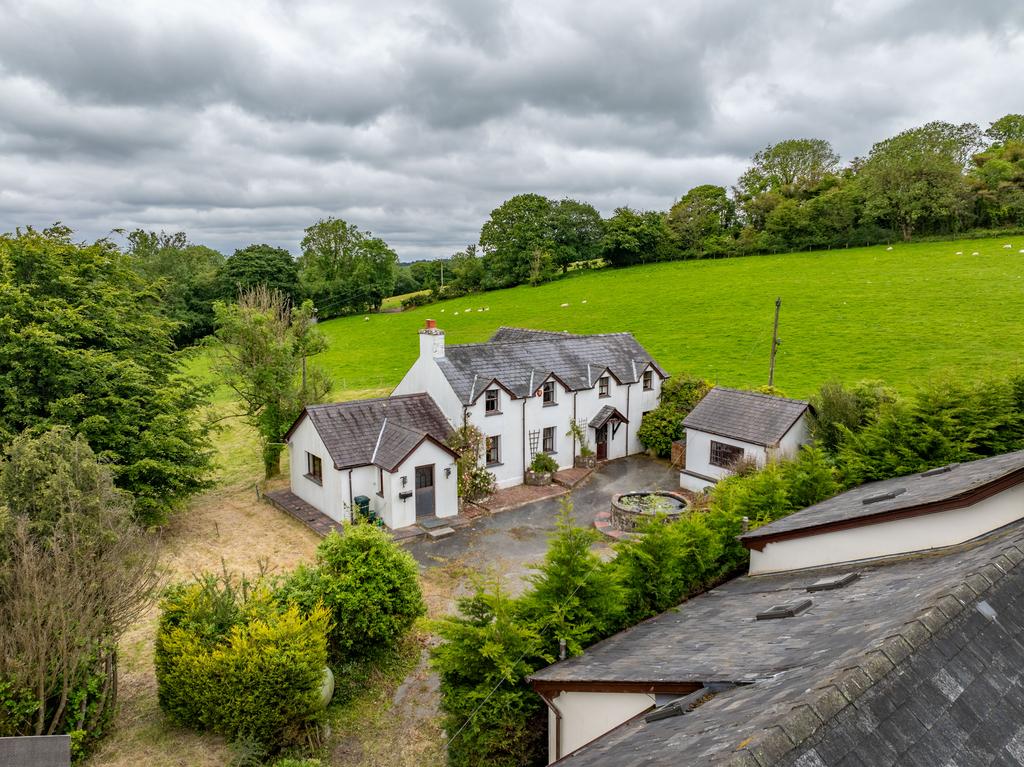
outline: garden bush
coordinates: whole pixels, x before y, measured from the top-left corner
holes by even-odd
[[[197,582],[170,587],[161,602],[162,611],[156,640],[155,659],[159,703],[170,718],[181,725],[212,731],[234,740],[252,740],[272,748],[300,741],[305,726],[316,721],[321,713],[320,690],[327,659],[327,635],[331,615],[319,605],[304,615],[296,605],[282,605],[264,584],[236,580],[226,574],[222,577],[207,576]]]
[[[712,385],[706,380],[684,374],[680,374],[665,381],[662,388],[659,406],[643,416],[638,433],[638,438],[643,446],[660,457],[668,457],[671,453],[671,442],[682,438],[684,434],[682,421],[707,393]]]
[[[298,605],[308,614],[314,613],[320,604],[328,610],[333,621],[329,636],[330,657],[333,663],[393,650],[398,641],[425,612],[416,563],[412,556],[396,544],[387,533],[371,525],[357,524],[346,527],[344,535],[333,532],[318,545],[316,567],[301,567],[277,586],[277,596],[281,601]]]
[[[553,473],[558,471],[558,464],[548,453],[538,452],[533,458],[530,465],[530,470],[536,473]]]

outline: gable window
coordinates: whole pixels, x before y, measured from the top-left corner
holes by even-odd
[[[710,454],[709,461],[711,465],[723,468],[730,468],[743,458],[744,452],[743,448],[736,446],[723,443],[712,440],[710,444]]]
[[[543,405],[556,405],[556,390],[554,381],[548,381],[543,384]]]
[[[322,484],[322,462],[320,457],[307,452],[307,470],[306,477],[318,484]]]
[[[500,412],[499,407],[499,391],[496,389],[490,389],[485,392],[485,414],[496,414]]]
[[[599,379],[598,384],[599,397],[606,397],[610,396],[609,387],[609,376],[604,376]]]
[[[555,452],[555,427],[546,427],[543,429],[542,444],[542,450],[546,453],[551,453]]]
[[[486,439],[486,465],[494,465],[500,463],[500,436],[488,436]]]
[[[653,387],[653,371],[648,370],[643,373],[642,382],[642,386],[644,390],[651,390]]]

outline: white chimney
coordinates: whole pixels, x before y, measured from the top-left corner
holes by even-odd
[[[445,357],[445,335],[443,330],[437,328],[436,321],[432,319],[427,319],[425,327],[419,330],[420,338],[420,357],[431,357],[436,359]]]

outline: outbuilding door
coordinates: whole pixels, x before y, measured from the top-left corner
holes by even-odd
[[[595,430],[596,456],[597,460],[606,460],[608,449],[608,426],[605,424]]]
[[[415,467],[415,505],[417,517],[435,515],[434,465]]]

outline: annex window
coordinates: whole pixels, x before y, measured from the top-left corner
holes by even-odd
[[[500,412],[499,407],[499,391],[496,389],[490,389],[485,392],[485,414],[495,414]]]
[[[321,458],[308,452],[307,453],[307,470],[306,477],[322,485],[322,463]]]
[[[710,454],[709,461],[711,465],[724,468],[731,468],[735,463],[743,458],[744,453],[743,448],[715,441],[711,441],[710,446]]]
[[[555,427],[546,427],[543,429],[542,448],[544,452],[549,453],[555,452]]]
[[[643,373],[642,382],[642,386],[644,390],[651,390],[653,387],[653,371],[648,370]]]
[[[500,436],[488,436],[486,439],[486,465],[494,465],[500,463]]]
[[[548,381],[543,384],[543,405],[552,405],[556,404],[556,390],[554,381]]]
[[[610,386],[609,380],[609,376],[604,376],[599,379],[598,384],[599,397],[606,397],[610,396],[609,386]]]

